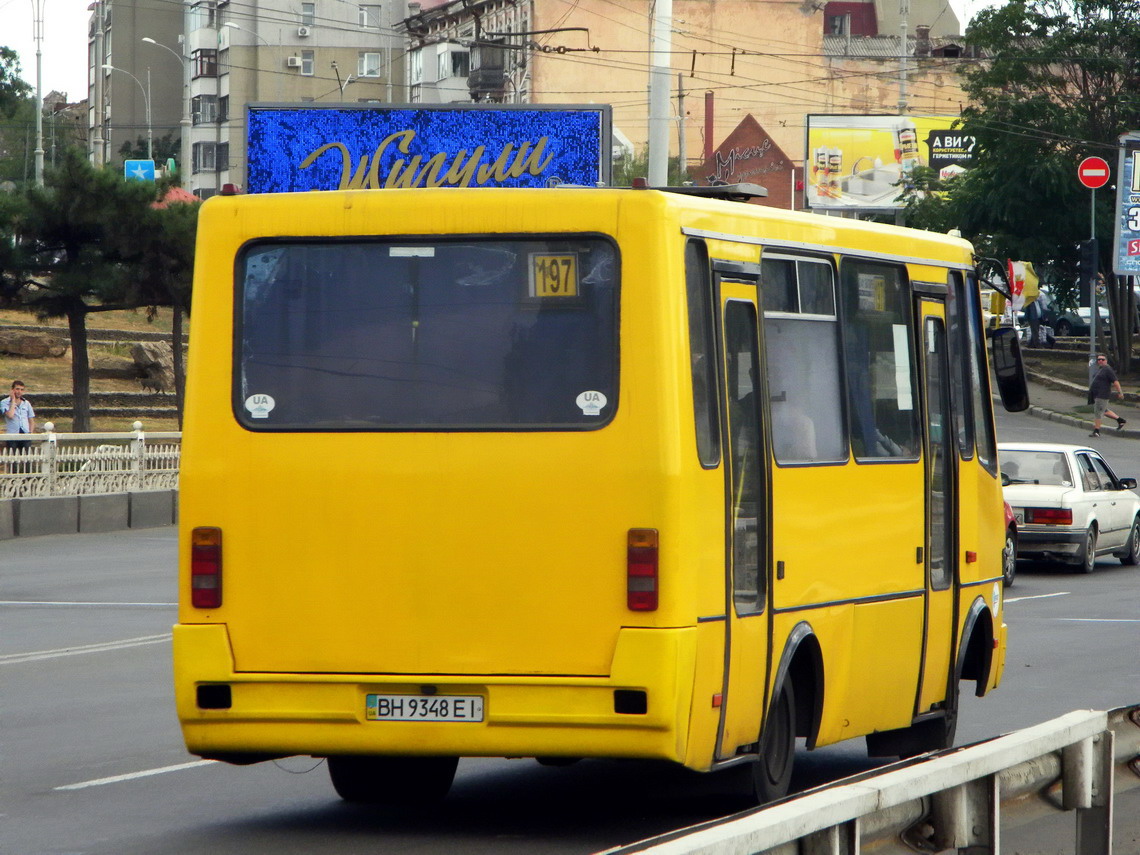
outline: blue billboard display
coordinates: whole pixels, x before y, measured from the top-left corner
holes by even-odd
[[[247,193],[259,193],[343,189],[373,189],[448,186],[542,187],[562,183],[592,186],[610,183],[611,121],[609,105],[562,106],[452,105],[442,106],[306,105],[252,104],[247,114]]]

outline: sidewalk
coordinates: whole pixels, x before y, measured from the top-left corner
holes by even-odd
[[[1028,371],[1030,406],[1028,412],[1032,415],[1064,423],[1092,431],[1092,407],[1087,402],[1087,388],[1033,371]],[[1128,421],[1123,430],[1117,430],[1114,422],[1106,418],[1102,424],[1102,434],[1136,439],[1140,438],[1140,396],[1125,387],[1125,401],[1111,400],[1109,408]]]

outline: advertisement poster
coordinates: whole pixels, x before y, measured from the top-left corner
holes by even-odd
[[[373,189],[426,187],[545,187],[561,183],[591,186],[609,182],[611,173],[611,118],[609,105],[560,106],[454,105],[291,105],[251,104],[247,116],[248,193],[258,193],[342,189]]]
[[[921,166],[937,169],[941,178],[947,180],[969,168],[974,154],[975,140],[954,127],[956,116],[841,115],[808,115],[806,126],[806,203],[809,208],[886,212],[900,209],[903,205],[899,198],[915,168]]]
[[[1119,275],[1140,275],[1140,132],[1135,131],[1121,136],[1118,162],[1116,203],[1117,211],[1114,239],[1114,272]]]

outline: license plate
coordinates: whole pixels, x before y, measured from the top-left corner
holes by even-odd
[[[366,719],[376,721],[480,722],[484,719],[484,699],[480,696],[444,696],[367,694],[366,699]]]

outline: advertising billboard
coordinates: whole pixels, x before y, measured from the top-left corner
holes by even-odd
[[[807,115],[806,120],[805,193],[807,206],[816,209],[878,211],[894,211],[903,207],[899,199],[909,176],[918,165],[937,169],[944,181],[967,169],[973,158],[975,139],[954,128],[955,116],[835,115]]]
[[[1119,275],[1140,275],[1140,130],[1121,135],[1119,139],[1116,203],[1116,216],[1114,232],[1114,256],[1113,271]]]
[[[611,118],[609,105],[368,105],[307,103],[303,105],[251,104],[247,114],[247,193],[259,193],[341,189],[373,189],[448,186],[542,187],[560,183],[594,186],[609,183],[611,175]]]

